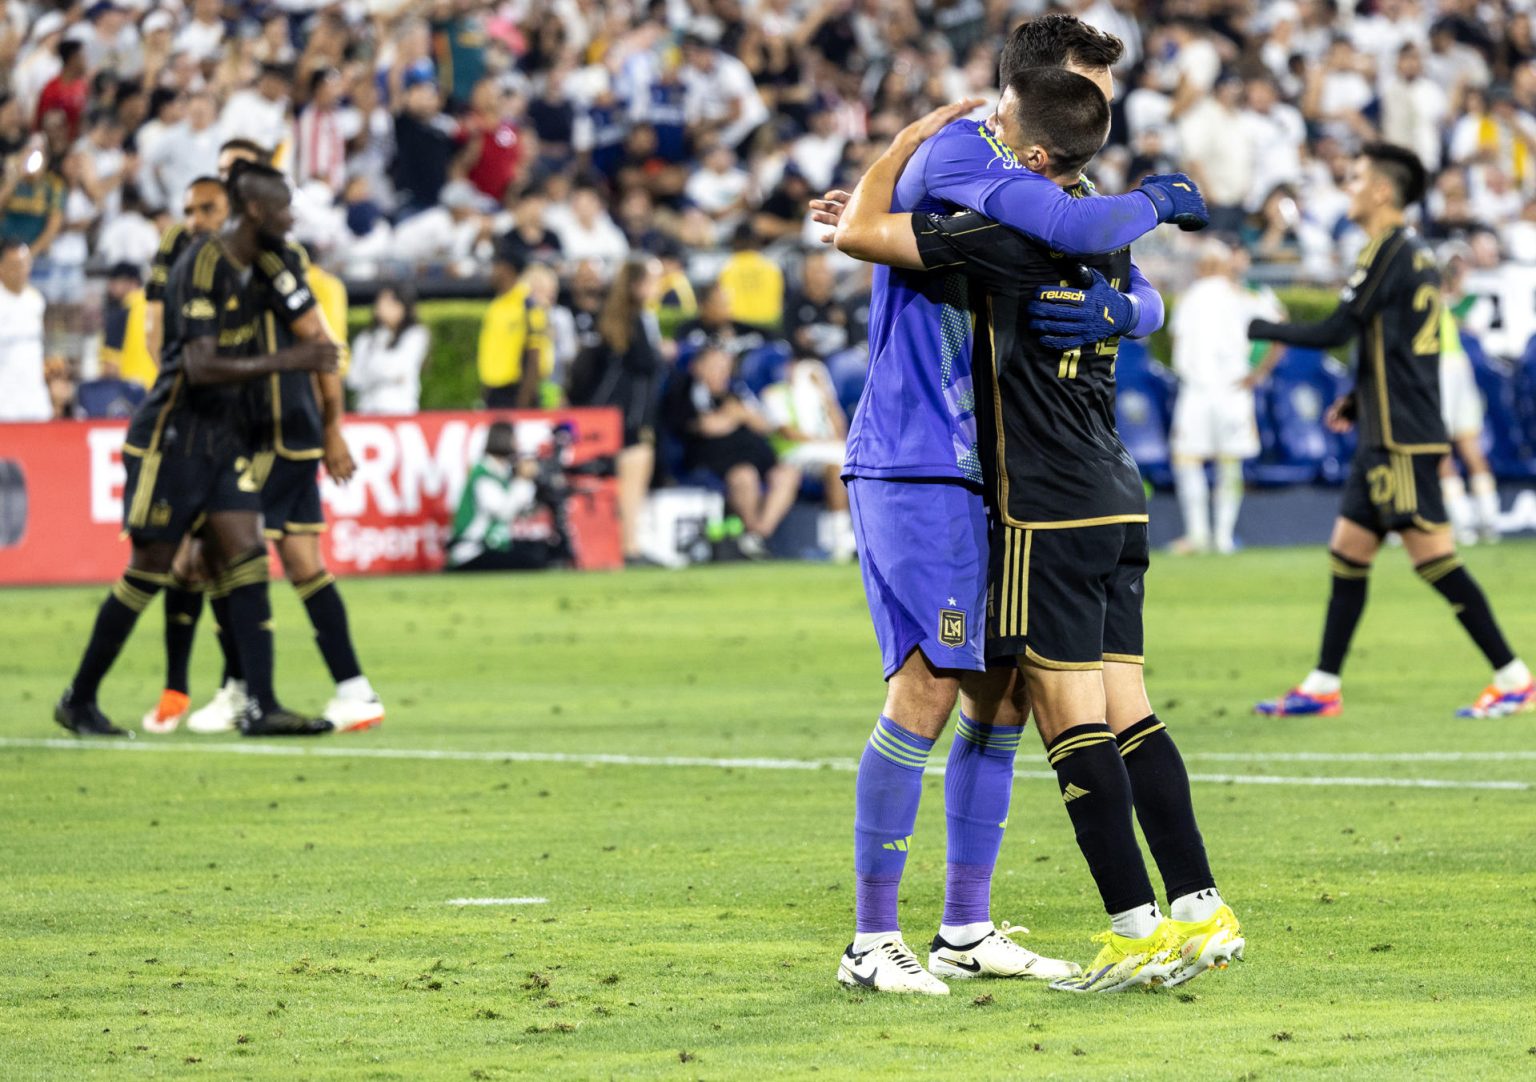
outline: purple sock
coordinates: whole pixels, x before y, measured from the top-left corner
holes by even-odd
[[[945,793],[947,828],[947,862],[943,925],[966,925],[990,920],[990,887],[1010,804],[1014,759],[1023,731],[1023,727],[978,725],[962,713],[946,764]]]
[[[857,932],[866,934],[898,930],[897,909],[898,891],[919,804],[923,771],[934,742],[916,735],[881,716],[861,757],[856,783],[855,855]]]

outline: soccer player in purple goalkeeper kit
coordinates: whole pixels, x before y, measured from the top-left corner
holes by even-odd
[[[1019,687],[1002,692],[1012,710],[988,701],[985,715],[1014,724],[978,725],[975,694],[993,695],[980,684],[962,687],[964,676],[982,673],[988,549],[970,361],[972,318],[965,276],[876,268],[870,320],[870,364],[866,386],[850,429],[845,470],[866,592],[888,683],[885,706],[863,753],[855,787],[856,937],[839,962],[838,981],[888,992],[947,994],[948,987],[934,975],[1059,978],[1076,974],[1078,966],[1028,952],[990,921],[990,885],[1008,812],[1015,755],[1027,712]],[[924,141],[903,171],[892,210],[942,210],[962,207],[977,210],[1067,254],[1091,254],[1120,249],[1164,221],[1195,228],[1206,220],[1204,202],[1185,175],[1150,177],[1136,191],[1117,197],[1074,199],[1050,180],[1025,169],[985,123],[954,119],[979,103],[971,102],[929,115]],[[929,754],[959,697],[963,695],[960,723],[946,766],[947,863],[945,912],[925,971],[898,930],[897,898]],[[1029,67],[1065,67],[1094,81],[1109,97],[1122,43],[1068,16],[1054,15],[1024,23],[1011,34],[1001,61],[1002,81]],[[1144,279],[1130,278],[1131,335],[1150,333],[1162,320],[1162,302]]]

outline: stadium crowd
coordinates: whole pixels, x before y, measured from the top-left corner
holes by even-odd
[[[1101,191],[1128,190],[1145,174],[1185,168],[1202,184],[1217,229],[1251,251],[1256,278],[1332,285],[1365,240],[1344,218],[1343,171],[1361,141],[1379,137],[1414,148],[1435,176],[1421,229],[1476,270],[1536,260],[1536,38],[1528,5],[1514,0],[1274,0],[1074,0],[657,0],[644,4],[454,0],[354,3],[107,0],[64,7],[11,0],[0,28],[0,237],[0,310],[21,312],[26,334],[7,341],[3,379],[33,383],[42,363],[51,414],[110,415],[135,396],[116,368],[134,333],[134,293],[189,181],[214,172],[219,145],[237,135],[270,147],[296,186],[297,235],[320,265],[378,295],[373,326],[357,342],[351,384],[359,410],[412,411],[431,344],[414,314],[417,286],[438,295],[495,293],[480,339],[479,374],[487,406],[586,402],[623,408],[631,492],[651,478],[653,434],[667,474],[712,473],[758,534],[776,524],[781,493],[806,470],[825,480],[829,509],[842,511],[832,452],[862,381],[866,267],[821,247],[805,201],[830,186],[849,187],[896,129],[934,104],[993,93],[998,43],[1019,18],[1065,8],[1125,41],[1111,142],[1089,171]],[[1138,256],[1155,285],[1189,281],[1198,249],[1182,237],[1157,235]],[[673,366],[717,354],[696,373],[672,378]]]

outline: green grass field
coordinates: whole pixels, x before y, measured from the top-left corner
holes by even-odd
[[[0,904],[5,979],[0,984],[0,1078],[416,1079],[854,1077],[1237,1079],[1536,1077],[1536,973],[1526,956],[1536,920],[1536,716],[1470,724],[1451,717],[1485,682],[1484,665],[1438,598],[1386,552],[1351,666],[1345,718],[1264,723],[1246,714],[1253,699],[1283,690],[1311,664],[1327,569],[1322,551],[1253,551],[1227,561],[1157,559],[1149,584],[1149,680],[1156,705],[1185,750],[1218,880],[1246,923],[1248,962],[1171,991],[1074,998],[1031,984],[958,981],[945,1001],[847,994],[832,977],[851,930],[852,770],[883,693],[856,570],[785,564],[619,575],[361,580],[344,584],[363,658],[392,711],[382,730],[296,745],[180,736],[80,745],[51,724],[49,707],[72,669],[101,590],[39,589],[0,591]],[[1037,744],[1027,739],[994,894],[995,916],[1033,927],[1032,948],[1086,959],[1104,919]],[[1517,646],[1536,655],[1536,545],[1512,543],[1468,554]],[[943,867],[942,781],[930,778],[904,885],[903,917],[910,942],[925,944],[939,918]],[[278,586],[279,685],[290,704],[317,709],[329,691],[297,601]],[[106,684],[102,704],[118,722],[135,722],[159,690],[158,605]],[[199,638],[194,697],[212,690],[216,648]],[[460,898],[547,898],[543,904],[462,908]],[[799,765],[676,763],[671,758],[802,761]]]

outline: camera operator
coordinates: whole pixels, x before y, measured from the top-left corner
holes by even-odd
[[[471,469],[451,529],[445,570],[453,571],[536,570],[569,563],[573,560],[564,508],[570,490],[563,471],[560,434],[556,432],[555,451],[550,455],[518,453],[513,424],[500,420],[489,427],[483,458]],[[521,527],[529,526],[544,511],[551,521],[547,537],[518,536]]]

